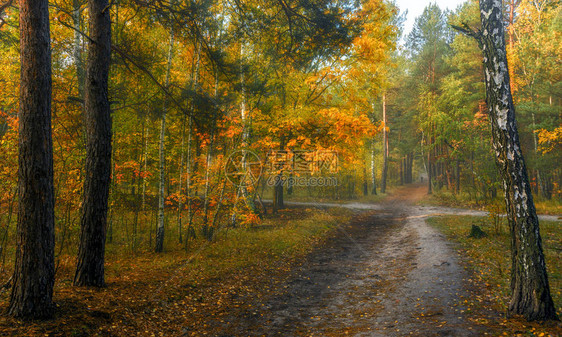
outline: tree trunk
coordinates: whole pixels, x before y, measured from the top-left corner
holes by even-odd
[[[400,178],[400,184],[401,186],[404,185],[405,181],[405,170],[404,166],[405,158],[403,157],[401,158],[400,159],[400,166],[399,170]]]
[[[19,0],[20,36],[20,55],[21,59],[19,121],[18,194],[19,202],[18,206],[17,243],[13,284],[8,312],[12,316],[26,318],[46,318],[52,316],[54,307],[52,300],[54,277],[54,201],[51,123],[51,61],[48,0]]]
[[[460,191],[460,183],[461,185],[460,176],[460,161],[458,158],[456,161],[456,178],[455,191],[457,195]]]
[[[406,181],[410,184],[413,183],[413,160],[414,156],[413,153],[409,153],[407,157],[407,171],[408,181]]]
[[[217,118],[217,111],[212,111],[212,117],[209,143],[207,151],[206,162],[205,181],[203,213],[203,234],[208,241],[212,240],[214,236],[214,228],[210,227],[208,221],[210,190],[210,174],[212,162]],[[214,95],[215,99],[218,99],[219,80],[219,76],[218,67],[215,70],[215,84]],[[220,108],[217,105],[216,109]]]
[[[81,232],[76,273],[74,279],[74,285],[81,286],[104,286],[104,260],[108,204],[109,190],[111,175],[111,123],[110,106],[108,98],[108,80],[111,50],[111,24],[107,0],[89,0],[88,4],[90,13],[89,34],[93,42],[89,43],[85,90],[86,159],[83,201],[81,212]]]
[[[383,164],[380,189],[381,193],[385,193],[386,191],[387,176],[388,166],[388,140],[386,126],[387,122],[386,117],[386,98],[384,93],[382,98],[383,102]]]
[[[212,125],[211,130],[210,139],[207,151],[206,160],[205,183],[204,195],[203,216],[203,234],[207,240],[211,241],[214,235],[214,229],[210,227],[208,221],[210,190],[210,173],[212,162],[215,129],[214,125],[216,117],[213,117]]]
[[[155,242],[156,243],[155,252],[163,252],[165,229],[165,134],[166,126],[167,104],[167,95],[164,99],[164,103],[161,121],[159,152],[159,192],[158,215],[158,223]],[[170,29],[170,37],[166,72],[165,79],[165,87],[168,88],[170,80],[170,72],[173,53],[174,36],[173,25]]]
[[[363,169],[363,195],[366,196],[368,195],[368,187],[367,170],[367,166],[365,165]]]
[[[492,126],[493,147],[496,154],[496,162],[504,184],[505,197],[511,237],[512,256],[511,287],[512,294],[508,310],[510,314],[521,314],[528,320],[557,319],[555,308],[551,297],[538,222],[525,164],[521,151],[515,116],[515,110],[511,93],[502,18],[502,1],[480,0],[482,32],[475,33],[464,29],[464,31],[477,39],[483,52],[486,78],[486,100]]]
[[[431,150],[428,150],[427,159],[428,163],[427,167],[428,181],[428,194],[432,194],[432,178],[433,180],[432,173],[432,167],[431,154]]]
[[[181,141],[180,154],[179,181],[178,192],[178,212],[177,216],[178,226],[178,231],[179,243],[182,244],[182,214],[183,202],[182,198],[183,189],[182,191],[183,183],[183,178],[184,156],[185,134],[185,127],[186,119],[184,114],[182,117]]]
[[[272,211],[274,214],[280,209],[284,209],[283,190],[283,183],[282,179],[283,175],[282,171],[277,174],[274,187]],[[283,151],[285,148],[285,137],[281,135],[280,146],[280,151]]]
[[[278,179],[275,180],[274,190],[273,201],[273,213],[275,213],[280,209],[284,209],[283,190],[282,174],[278,174],[277,177]]]
[[[84,71],[82,58],[81,37],[81,0],[73,0],[73,5],[72,14],[74,33],[74,39],[73,54],[75,65],[77,77],[78,91],[78,97],[83,100],[84,96]]]
[[[373,195],[377,195],[376,183],[375,166],[375,144],[374,139],[371,144],[371,171],[372,193]]]
[[[195,238],[196,233],[192,225],[193,217],[191,195],[191,183],[192,171],[191,166],[192,158],[191,154],[192,150],[193,119],[193,102],[191,102],[191,106],[189,118],[188,129],[187,154],[186,163],[186,188],[187,210],[187,216],[188,220],[186,238],[185,240],[186,244],[185,246],[187,250],[188,245],[187,244],[190,238]],[[197,93],[199,90],[199,78],[201,55],[201,43],[197,43],[197,52],[195,65],[195,69],[193,75],[193,88]]]

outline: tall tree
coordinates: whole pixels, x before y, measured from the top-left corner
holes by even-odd
[[[539,225],[525,163],[521,150],[515,117],[515,110],[511,93],[502,14],[502,1],[480,0],[481,31],[475,32],[467,26],[456,28],[476,38],[483,52],[485,71],[486,93],[486,102],[491,123],[493,145],[496,155],[496,162],[503,181],[511,238],[512,259],[511,280],[511,298],[508,310],[511,314],[520,314],[525,316],[527,320],[557,319],[554,305],[551,297],[541,239]]]
[[[158,223],[156,237],[156,243],[155,252],[162,252],[164,247],[165,227],[165,149],[166,121],[168,107],[168,97],[165,95],[161,120],[159,148],[159,176]],[[170,33],[165,80],[165,88],[168,89],[170,82],[170,76],[174,46],[174,28],[172,23],[170,26]]]
[[[382,144],[383,148],[383,163],[381,181],[380,189],[381,193],[386,193],[387,174],[388,170],[388,158],[389,150],[388,143],[387,126],[386,103],[386,96],[383,92],[382,99],[382,112],[383,118],[382,122],[383,128]]]
[[[418,113],[417,119],[419,128],[423,133],[427,152],[428,194],[432,193],[434,181],[441,178],[440,167],[436,161],[441,143],[438,140],[440,127],[439,122],[444,114],[438,109],[437,100],[440,93],[439,86],[448,69],[447,64],[444,60],[449,51],[447,38],[449,33],[446,18],[447,12],[442,11],[436,4],[430,4],[424,10],[421,16],[416,19],[412,32],[408,35],[407,45],[410,50],[414,68],[411,72],[412,88],[416,93],[417,100],[415,109]]]
[[[86,159],[83,201],[81,212],[81,231],[77,267],[74,282],[76,286],[104,286],[104,259],[109,191],[111,176],[111,146],[112,126],[108,93],[108,81],[111,51],[111,25],[108,0],[89,0],[88,4],[90,16],[89,27],[90,42],[88,48],[88,54],[85,89]]]
[[[19,129],[18,208],[17,243],[14,279],[8,312],[13,316],[31,318],[45,318],[51,316],[54,308],[52,299],[54,280],[54,209],[53,164],[51,118],[51,57],[48,0],[19,0],[20,39],[20,56],[21,64],[20,81]]]

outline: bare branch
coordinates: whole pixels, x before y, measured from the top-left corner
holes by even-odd
[[[481,38],[481,34],[480,30],[473,30],[468,24],[463,22],[460,26],[455,25],[451,25],[452,28],[460,32],[477,40],[479,42]]]

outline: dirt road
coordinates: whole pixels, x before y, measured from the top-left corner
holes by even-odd
[[[252,310],[236,314],[223,322],[227,336],[233,335],[302,336],[468,336],[479,335],[467,320],[462,304],[465,294],[463,288],[464,271],[459,265],[457,254],[443,236],[425,223],[424,218],[436,210],[413,205],[425,194],[425,188],[420,186],[400,190],[382,204],[369,207],[355,207],[357,214],[353,223],[338,227],[339,234],[320,250],[310,255],[286,282],[271,292],[267,299],[252,304]]]

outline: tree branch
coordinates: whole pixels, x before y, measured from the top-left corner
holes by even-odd
[[[481,40],[481,35],[482,35],[480,30],[476,30],[476,31],[469,27],[470,26],[466,23],[464,22],[460,25],[462,26],[452,25],[451,23],[451,27],[456,30],[479,41]]]

